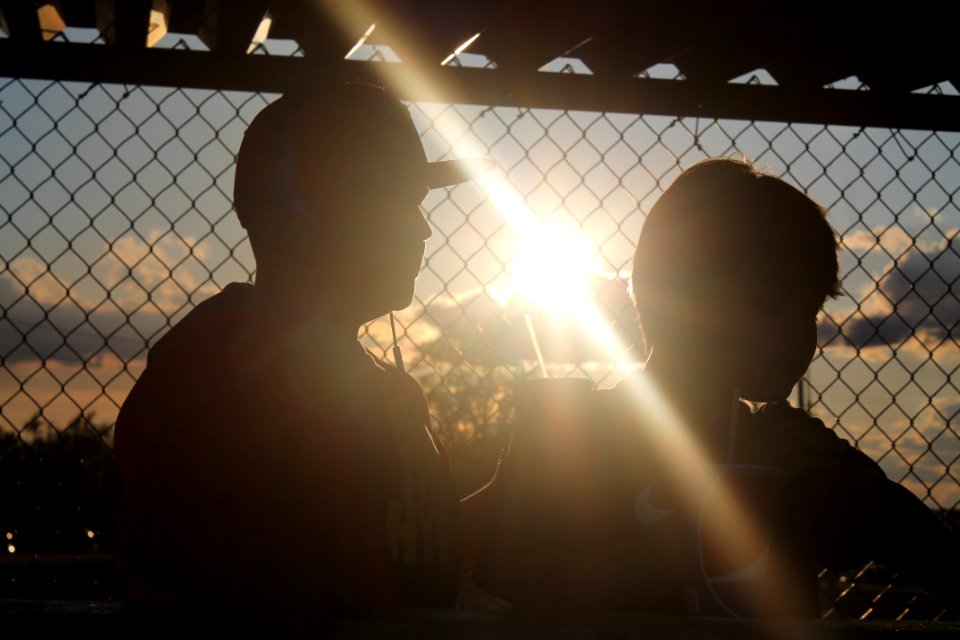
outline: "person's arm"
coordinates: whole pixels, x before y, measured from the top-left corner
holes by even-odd
[[[956,578],[960,573],[960,541],[946,523],[927,507],[911,492],[900,485],[889,481],[888,491],[873,502],[883,515],[877,521],[873,532],[877,547],[877,558],[898,569],[906,580],[924,587],[943,605],[955,610],[960,609],[960,584]]]
[[[927,589],[946,607],[960,606],[960,589],[955,577],[960,571],[960,541],[942,520],[908,489],[888,479],[875,462],[813,418],[798,412],[769,430],[770,448],[784,473],[783,502],[789,505],[790,528],[800,532],[819,561],[828,567],[843,569],[874,560],[884,563],[897,571],[907,580]]]
[[[499,464],[490,481],[484,486],[460,501],[461,515],[461,553],[459,574],[461,578],[472,573],[480,553],[486,526],[487,516],[496,491],[496,480]]]

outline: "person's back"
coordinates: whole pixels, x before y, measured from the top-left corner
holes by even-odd
[[[429,433],[429,418],[418,386],[411,378],[374,359],[357,344],[343,344],[314,335],[297,336],[256,307],[250,286],[234,285],[199,307],[151,351],[149,366],[123,408],[116,444],[127,486],[125,527],[134,534],[131,566],[137,576],[163,592],[211,601],[319,605],[346,600],[450,605],[455,592],[458,502],[442,447],[419,434]],[[419,503],[427,514],[391,515],[406,493],[422,492],[424,487],[435,493]],[[393,562],[405,552],[413,556],[404,562]],[[383,539],[405,551],[386,549]],[[413,459],[420,467],[404,468]]]
[[[246,133],[238,160],[234,206],[249,234],[258,265],[256,286],[233,284],[192,311],[151,350],[148,365],[120,412],[116,434],[117,455],[124,481],[122,520],[125,559],[137,585],[178,599],[304,611],[354,604],[451,606],[455,603],[459,554],[459,504],[447,457],[432,430],[424,396],[414,378],[366,353],[356,338],[362,323],[409,304],[430,229],[417,206],[429,188],[466,179],[475,166],[427,163],[406,107],[377,88],[359,83],[290,92],[263,110]]]
[[[484,543],[473,578],[480,590],[497,596],[496,607],[505,602],[520,611],[603,611],[684,613],[684,523],[663,481],[662,461],[648,444],[643,430],[637,428],[629,397],[616,391],[591,389],[587,379],[560,379],[527,380],[516,387],[516,423],[509,451],[498,472]]]

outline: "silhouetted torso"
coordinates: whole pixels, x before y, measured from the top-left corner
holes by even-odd
[[[884,561],[925,585],[936,586],[934,555],[953,567],[958,553],[945,526],[910,491],[887,479],[879,466],[818,420],[785,404],[768,404],[753,408],[742,402],[737,407],[738,436],[733,461],[706,446],[713,439],[700,437],[695,425],[680,426],[665,418],[651,398],[638,398],[632,384],[648,375],[640,372],[613,391],[594,391],[594,417],[552,433],[564,443],[526,442],[522,452],[513,449],[501,468],[484,548],[475,576],[478,586],[526,610],[612,610],[663,613],[688,612],[690,579],[701,561],[694,536],[714,505],[704,494],[683,497],[696,473],[695,464],[731,464],[747,470],[774,470],[773,489],[760,513],[746,500],[739,507],[771,542],[766,584],[789,595],[783,602],[756,605],[766,616],[815,617],[819,614],[817,565],[840,569],[857,568],[872,560]],[[686,456],[689,444],[672,436],[676,428],[688,428],[698,455]],[[682,412],[682,399],[666,399]],[[547,449],[555,453],[543,461]],[[760,474],[756,482],[769,481]]]
[[[126,487],[123,514],[127,558],[134,575],[157,589],[181,597],[243,602],[259,599],[288,606],[321,607],[349,601],[449,606],[455,601],[458,546],[458,502],[446,454],[431,430],[425,400],[416,381],[373,358],[355,341],[332,340],[322,327],[291,327],[257,306],[250,285],[230,285],[219,295],[199,306],[152,350],[148,366],[131,393],[118,419],[116,447]]]
[[[689,425],[694,441],[700,443],[709,463],[776,469],[773,508],[766,514],[749,513],[750,505],[742,505],[749,517],[760,516],[778,556],[773,557],[792,597],[779,611],[788,616],[817,616],[819,612],[817,576],[818,566],[844,570],[858,568],[872,560],[888,563],[905,577],[937,590],[940,596],[957,592],[945,575],[938,575],[937,566],[955,566],[960,557],[953,534],[923,503],[904,487],[888,479],[879,465],[813,416],[784,402],[750,405],[741,401],[737,406],[735,452],[732,460],[726,460],[727,431],[723,428],[720,439],[697,432],[697,425]],[[617,388],[625,415],[634,414],[633,420],[648,448],[646,461],[656,469],[657,481],[669,486],[685,473],[676,449],[657,451],[657,445],[642,434],[659,428],[655,415],[629,398],[631,381],[627,380]],[[683,413],[684,398],[666,398],[667,402]],[[671,490],[666,490],[663,507],[669,509]],[[655,546],[643,550],[644,554],[662,554]],[[729,416],[719,416],[721,425],[727,426]],[[670,570],[676,574],[684,570],[677,565]]]
[[[567,406],[567,397],[555,397],[545,416],[534,415],[518,421],[510,450],[499,470],[483,546],[474,575],[478,587],[512,603],[517,610],[564,611],[574,610],[684,613],[685,557],[684,522],[663,482],[662,459],[655,455],[616,391],[591,390]],[[651,519],[638,518],[636,505],[642,494],[655,515]]]

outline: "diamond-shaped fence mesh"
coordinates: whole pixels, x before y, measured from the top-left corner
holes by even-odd
[[[428,395],[436,426],[449,446],[464,494],[491,474],[510,427],[509,381],[539,375],[526,324],[535,326],[551,374],[585,376],[610,387],[625,375],[578,326],[518,284],[537,261],[535,243],[511,222],[510,207],[535,215],[548,239],[569,243],[568,259],[589,265],[595,302],[630,360],[640,359],[639,336],[625,285],[633,251],[646,211],[680,171],[705,157],[743,155],[802,189],[830,210],[829,219],[842,236],[843,298],[828,303],[821,320],[821,348],[795,399],[880,463],[889,476],[905,485],[933,508],[951,516],[960,502],[958,348],[960,134],[853,127],[419,103],[410,106],[431,160],[469,150],[495,159],[505,193],[491,196],[472,183],[432,192],[423,206],[434,228],[414,305],[398,315],[405,358]],[[0,481],[5,499],[0,514],[0,593],[13,596],[123,597],[123,584],[115,560],[114,509],[117,479],[111,456],[112,424],[153,343],[193,307],[229,282],[254,278],[253,253],[231,209],[234,157],[246,125],[275,96],[253,93],[0,78],[0,306]],[[824,572],[821,581],[827,616],[937,617],[942,611],[930,598],[873,564],[853,573]],[[389,326],[378,320],[363,335],[369,347],[387,353]]]

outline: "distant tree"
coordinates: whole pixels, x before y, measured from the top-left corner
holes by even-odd
[[[0,535],[19,553],[72,553],[113,552],[116,544],[115,515],[119,493],[119,477],[110,441],[113,426],[95,423],[93,415],[80,413],[64,428],[57,428],[38,413],[25,422],[18,433],[3,433],[0,437],[0,491],[4,497],[0,512]]]
[[[508,447],[512,421],[512,395],[509,391],[512,376],[503,368],[475,368],[443,366],[418,375],[427,392],[427,398],[440,436],[449,452],[458,486],[462,495],[466,495],[481,487],[491,478],[502,450]]]

